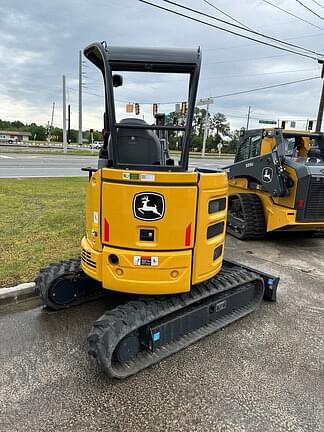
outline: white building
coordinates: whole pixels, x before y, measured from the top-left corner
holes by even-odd
[[[28,141],[31,136],[31,133],[29,132],[8,131],[1,131],[0,129],[0,142],[16,143],[19,142]]]

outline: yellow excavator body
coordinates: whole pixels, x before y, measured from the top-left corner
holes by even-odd
[[[169,294],[189,291],[191,286],[212,278],[221,270],[223,260],[227,207],[228,184],[226,172],[210,173],[195,172],[177,173],[102,169],[93,174],[89,183],[86,206],[86,235],[82,241],[81,263],[83,271],[91,277],[101,282],[104,288],[124,292],[140,294]],[[152,197],[155,197],[156,203],[151,205]],[[148,212],[153,219],[146,219]]]
[[[228,200],[228,178],[226,172],[218,169],[190,168],[189,161],[193,120],[201,60],[201,50],[182,50],[155,48],[112,47],[104,42],[88,45],[84,52],[86,56],[102,73],[105,87],[104,140],[98,156],[98,166],[82,168],[90,174],[86,203],[86,231],[81,243],[81,259],[72,259],[52,264],[41,270],[36,282],[36,289],[47,307],[58,310],[103,297],[120,300],[116,306],[112,304],[94,323],[88,336],[89,352],[109,377],[123,379],[144,369],[254,311],[263,299],[275,302],[279,278],[224,258],[224,246]],[[118,122],[114,96],[123,83],[122,70],[129,79],[128,72],[182,74],[187,83],[187,102],[182,103],[183,111],[181,121],[171,119],[164,113],[156,113],[153,125],[138,117],[123,118]],[[176,139],[180,154],[172,158],[169,153],[169,137]],[[135,115],[139,114],[140,104],[136,103]]]

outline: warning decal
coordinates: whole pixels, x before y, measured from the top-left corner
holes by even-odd
[[[134,265],[141,266],[157,266],[159,262],[159,258],[156,256],[135,256],[134,255],[133,260]]]

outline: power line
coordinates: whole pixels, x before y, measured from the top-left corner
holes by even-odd
[[[246,28],[246,26],[242,27],[237,25],[221,19],[214,16],[186,6],[180,4],[169,0],[160,0],[166,3],[171,4],[175,6],[206,17],[213,19],[222,23],[233,27],[262,37],[277,42],[277,43],[285,45],[318,55],[323,56],[324,54],[302,47],[298,45],[292,44],[284,41],[264,34],[265,33],[258,32],[254,30]],[[259,43],[263,43],[260,40]]]
[[[285,86],[303,82],[319,79],[319,77],[310,77],[312,78],[308,78],[289,82],[279,84],[252,89],[235,92],[221,95],[211,96],[214,98],[221,98],[226,97],[243,94],[250,93],[262,90],[272,89],[273,88]]]
[[[298,52],[285,48],[263,41],[232,31],[201,20],[181,13],[164,7],[162,6],[151,3],[145,0],[137,0],[140,2],[154,7],[176,15],[181,16],[188,19],[205,25],[237,36],[268,46],[297,55],[315,60],[317,60],[317,58],[309,55]],[[162,0],[165,1],[167,0]]]
[[[297,2],[298,3],[307,10],[311,12],[312,14],[321,19],[324,20],[324,18],[320,16],[320,15],[315,12],[310,8],[299,0],[296,0]]]
[[[251,28],[250,28],[243,23],[233,17],[211,3],[207,0],[201,0],[213,8],[221,13],[225,16],[231,19],[231,20],[248,29],[251,30]]]
[[[323,31],[324,31],[324,28],[320,27],[313,23],[294,14],[280,7],[275,4],[274,4],[267,0],[262,0],[262,1],[283,12],[284,12],[289,15],[310,25]]]
[[[259,45],[256,43],[251,43],[249,44],[244,44],[232,46],[228,46],[215,48],[204,48],[204,51],[214,51],[221,50],[236,49],[248,47],[253,46]],[[291,40],[307,38],[314,37],[323,37],[323,34],[321,33],[317,33],[315,34],[307,35],[290,38],[287,38],[287,40]]]
[[[278,84],[267,86],[250,89],[246,90],[238,91],[221,95],[209,96],[216,99],[221,98],[238,95],[242,94],[246,94],[263,90],[265,90],[295,84],[308,81],[320,79],[320,77],[316,76],[317,77],[313,77],[292,81]],[[152,102],[148,102],[140,101],[136,100],[136,102],[141,104],[142,105],[150,105],[154,103],[164,104],[165,105],[169,105],[179,103],[179,100],[173,101],[160,101],[155,100]],[[126,100],[118,100],[118,102],[122,103],[126,103],[131,102],[130,98]]]
[[[293,73],[314,71],[314,69],[300,69],[296,70],[284,71],[270,72],[251,74],[244,74],[242,77],[242,74],[236,75],[218,75],[220,76],[202,78],[200,81],[229,78],[240,78],[260,76],[269,75],[284,74],[289,73]]]
[[[318,6],[324,9],[324,6],[323,6],[315,0],[310,0],[314,2],[313,3],[317,4]]]
[[[275,58],[281,57],[285,57],[288,55],[286,54],[280,54],[278,55],[268,56],[262,57],[244,58],[225,60],[220,60],[222,61],[204,63],[204,65],[210,65],[228,63],[232,63],[250,61],[255,61],[259,62],[259,60]]]

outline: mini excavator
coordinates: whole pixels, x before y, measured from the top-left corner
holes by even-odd
[[[226,172],[200,168],[188,169],[191,130],[200,70],[201,50],[160,49],[112,47],[103,42],[89,45],[84,51],[85,56],[102,72],[105,89],[104,142],[99,153],[98,168],[84,168],[90,174],[86,205],[86,234],[81,243],[81,258],[50,265],[41,271],[36,281],[36,289],[47,307],[56,310],[67,308],[101,296],[105,292],[118,292],[130,297],[126,301],[107,311],[94,323],[88,337],[89,352],[109,377],[123,379],[159,361],[255,310],[263,298],[275,302],[278,278],[223,259],[228,197],[228,181]],[[189,82],[186,123],[167,125],[160,121],[152,125],[139,118],[127,118],[116,123],[114,91],[124,83],[119,71],[186,74]],[[166,146],[167,136],[171,132],[182,135],[180,160],[171,159]]]
[[[277,128],[267,129],[242,130],[234,162],[235,163],[227,167],[229,178],[229,200],[228,209],[227,232],[240,239],[256,239],[264,237],[267,232],[278,231],[304,231],[313,232],[324,231],[324,134],[320,132],[301,131]]]

